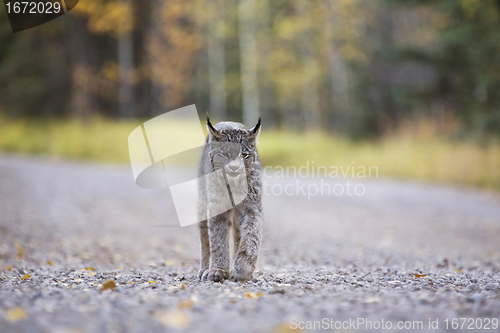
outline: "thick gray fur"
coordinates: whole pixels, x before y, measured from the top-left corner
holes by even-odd
[[[213,127],[207,117],[207,126],[209,133],[200,161],[199,172],[199,177],[209,174],[222,167],[225,179],[205,177],[203,181],[199,181],[199,196],[198,213],[200,217],[201,263],[198,277],[204,281],[222,281],[228,278],[240,281],[245,281],[251,279],[257,260],[261,243],[263,222],[262,199],[261,169],[259,157],[256,150],[256,140],[260,130],[260,120],[254,128],[247,130],[242,124],[233,122],[220,122]],[[248,195],[238,204],[230,210],[211,218],[210,210],[217,211],[217,207],[221,204],[221,193],[227,193],[228,188],[227,184],[228,180],[235,182],[246,176]],[[230,268],[229,238],[231,227],[234,240],[233,271],[229,272]]]

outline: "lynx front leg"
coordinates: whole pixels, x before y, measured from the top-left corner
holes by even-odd
[[[200,222],[199,226],[200,230],[201,252],[200,265],[200,269],[198,275],[198,279],[202,279],[204,272],[209,269],[210,257],[209,232],[208,231],[207,220],[205,220]]]
[[[231,275],[234,280],[243,281],[251,279],[257,260],[261,244],[262,234],[263,217],[261,212],[245,211],[243,212],[239,212],[236,223],[239,224],[241,238],[237,250],[234,262],[234,269]]]
[[[229,277],[229,232],[230,224],[229,215],[226,211],[226,213],[213,217],[208,220],[208,230],[210,253],[209,269],[203,273],[202,280],[207,281],[221,282]]]

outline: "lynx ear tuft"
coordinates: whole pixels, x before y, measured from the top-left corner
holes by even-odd
[[[222,137],[220,132],[214,127],[213,126],[210,121],[208,115],[207,117],[207,128],[209,133],[210,139],[213,139],[218,140]]]
[[[256,139],[260,132],[261,126],[261,119],[259,116],[259,119],[256,125],[252,129],[248,130],[249,136],[249,138],[254,139]]]

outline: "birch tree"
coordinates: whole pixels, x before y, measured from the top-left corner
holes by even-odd
[[[226,96],[225,67],[225,40],[224,36],[225,24],[225,11],[224,0],[210,0],[208,4],[208,13],[209,17],[208,28],[208,39],[207,43],[208,53],[209,79],[210,114],[214,120],[220,121],[225,120],[227,116],[226,111]]]
[[[241,74],[243,109],[243,121],[246,126],[250,126],[256,122],[259,116],[259,100],[257,76],[257,56],[255,32],[255,0],[239,0],[238,12],[239,22],[239,36],[240,52]]]

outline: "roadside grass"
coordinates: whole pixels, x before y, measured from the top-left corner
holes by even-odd
[[[440,136],[437,130],[428,125],[421,128],[416,126],[411,130],[404,128],[375,142],[365,141],[356,142],[343,137],[317,132],[301,133],[290,130],[264,130],[259,139],[258,149],[263,164],[271,166],[303,166],[316,167],[325,166],[329,173],[335,167],[345,169],[355,167],[356,173],[361,168],[377,167],[379,177],[388,177],[440,182],[500,190],[500,143],[494,142],[484,145],[475,142],[450,140]],[[95,161],[129,163],[128,148],[128,136],[133,129],[140,125],[141,121],[114,121],[97,117],[85,122],[73,119],[65,120],[48,120],[44,121],[28,119],[10,121],[0,116],[0,151],[36,155]],[[189,130],[182,126],[176,126],[168,131],[180,140]]]

